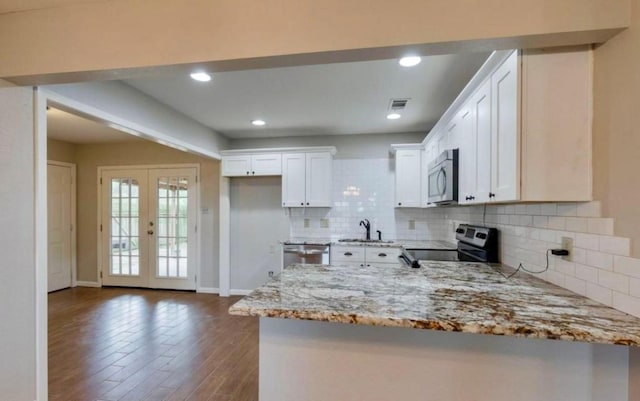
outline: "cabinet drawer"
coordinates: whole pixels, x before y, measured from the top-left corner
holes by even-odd
[[[399,257],[401,253],[401,249],[397,248],[375,247],[366,248],[366,263],[386,263],[399,264]]]
[[[346,263],[351,264],[359,264],[364,263],[365,257],[365,247],[331,247],[331,263],[334,264]]]

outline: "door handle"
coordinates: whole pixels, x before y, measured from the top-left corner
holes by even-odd
[[[154,233],[154,231],[152,230],[148,230],[147,233],[149,235],[153,235]]]

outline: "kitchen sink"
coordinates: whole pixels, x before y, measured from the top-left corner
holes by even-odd
[[[341,239],[337,242],[348,242],[367,243],[379,243],[390,244],[394,242],[389,240],[384,240],[368,239],[370,240],[364,239]]]

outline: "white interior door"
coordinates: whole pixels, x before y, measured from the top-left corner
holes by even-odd
[[[102,276],[104,285],[143,287],[192,290],[196,288],[197,250],[196,226],[197,218],[197,168],[172,169],[108,170],[102,173]]]
[[[48,226],[48,292],[70,287],[72,283],[72,237],[73,233],[72,220],[72,167],[49,164],[47,178],[47,204]]]
[[[195,167],[184,169],[155,169],[149,171],[150,202],[149,207],[149,259],[150,263],[149,274],[149,283],[152,288],[195,289],[196,255],[196,217],[197,211],[196,202],[197,198],[196,175]]]

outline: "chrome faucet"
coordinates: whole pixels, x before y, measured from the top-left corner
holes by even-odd
[[[359,225],[364,227],[366,230],[366,240],[370,240],[371,239],[370,234],[371,225],[368,219],[363,219],[365,220],[360,221]]]

